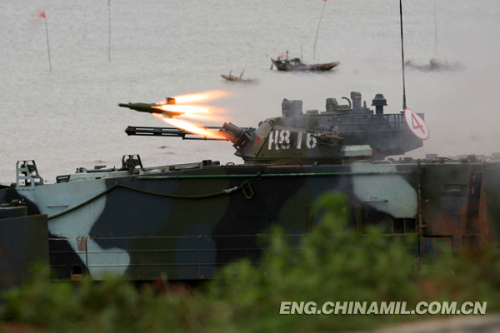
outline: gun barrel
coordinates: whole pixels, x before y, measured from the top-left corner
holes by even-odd
[[[226,141],[230,139],[220,138],[209,138],[205,137],[195,134],[189,132],[178,128],[172,127],[155,127],[133,126],[129,126],[125,129],[125,133],[130,136],[150,136],[173,137],[180,137],[184,140],[211,140]],[[217,131],[221,127],[204,127],[204,129]]]

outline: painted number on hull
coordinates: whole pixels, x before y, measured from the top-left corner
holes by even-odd
[[[301,150],[304,146],[309,149],[315,148],[317,144],[317,140],[314,135],[309,133],[304,136],[300,131],[299,133],[291,132],[288,130],[275,130],[274,132],[270,133],[268,141],[268,149],[270,150],[274,148],[275,150],[284,149],[288,149],[292,147],[292,144],[290,138],[292,133],[297,135],[296,143],[294,148]]]
[[[405,120],[408,126],[415,136],[422,140],[426,140],[430,137],[430,132],[426,124],[422,118],[416,113],[407,107],[404,111]]]

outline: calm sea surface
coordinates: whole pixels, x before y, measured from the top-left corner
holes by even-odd
[[[186,0],[182,1],[164,0],[85,0],[77,1],[57,0],[37,1],[3,1],[0,5],[0,145],[0,183],[15,181],[16,160],[35,159],[42,177],[47,179],[73,172],[80,166],[91,168],[95,165],[119,166],[123,154],[140,154],[145,166],[199,161],[206,159],[240,162],[229,142],[184,141],[176,138],[129,137],[122,131],[129,125],[168,126],[152,116],[117,107],[118,103],[159,101],[166,97],[213,90],[225,90],[228,95],[209,104],[226,110],[222,119],[243,127],[256,126],[262,119],[280,115],[282,98],[304,100],[304,109],[325,110],[325,98],[348,96],[351,91],[360,91],[369,106],[375,93],[383,93],[388,101],[387,112],[399,112],[402,107],[402,87],[399,15],[399,0],[371,0],[310,0]],[[422,148],[407,154],[418,158],[430,152],[443,155],[470,154],[487,154],[500,151],[500,98],[500,2],[493,0],[404,0],[405,58],[425,65],[431,58],[463,64],[464,69],[458,72],[434,73],[406,70],[407,105],[415,111],[423,113],[432,135]],[[339,69],[331,73],[293,74],[270,70],[270,58],[287,51],[309,63],[341,61]],[[219,76],[232,70],[233,74],[259,80],[255,85],[229,84]],[[324,9],[315,49],[314,44],[319,21]],[[202,122],[207,125],[222,125],[218,122]]]

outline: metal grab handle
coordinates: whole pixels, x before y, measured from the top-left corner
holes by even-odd
[[[253,188],[252,189],[251,184],[250,182],[246,182],[242,188],[242,190],[244,194],[246,199],[252,199],[255,195]]]

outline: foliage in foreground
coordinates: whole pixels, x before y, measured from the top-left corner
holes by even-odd
[[[321,223],[309,234],[303,238],[302,246],[298,247],[288,241],[287,236],[278,227],[273,231],[268,250],[260,266],[255,266],[245,259],[220,271],[219,278],[212,281],[202,290],[196,290],[193,297],[183,294],[170,294],[156,295],[150,287],[139,288],[119,278],[111,277],[97,284],[86,278],[76,286],[66,282],[52,283],[47,272],[39,272],[34,280],[10,291],[4,296],[6,303],[2,310],[3,321],[28,324],[44,331],[56,332],[72,330],[78,332],[135,332],[139,331],[158,332],[260,332],[264,331],[285,332],[299,332],[317,330],[365,329],[396,320],[409,319],[409,316],[309,315],[278,315],[281,301],[313,301],[319,305],[328,301],[406,301],[409,307],[421,300],[432,301],[488,301],[488,312],[500,309],[500,301],[493,298],[500,290],[500,265],[497,252],[494,248],[466,255],[438,257],[416,270],[415,259],[404,248],[404,244],[391,244],[378,228],[372,228],[363,236],[347,227],[344,197],[330,194],[323,197],[317,204],[317,209],[323,211]]]

